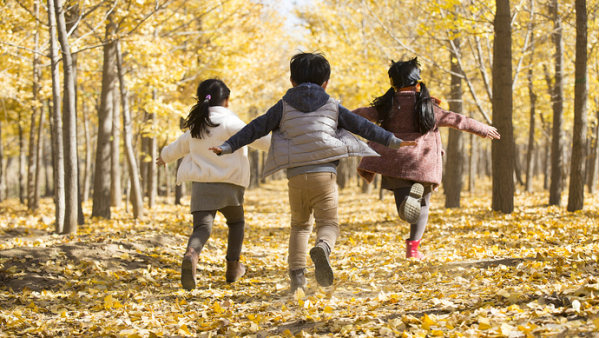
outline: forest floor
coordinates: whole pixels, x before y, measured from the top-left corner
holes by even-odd
[[[278,181],[246,193],[246,237],[242,261],[248,267],[247,274],[236,283],[227,284],[224,277],[227,228],[222,217],[218,216],[211,240],[200,255],[197,289],[189,293],[181,288],[179,267],[191,227],[190,206],[158,205],[145,221],[134,221],[125,211],[114,211],[112,220],[88,220],[77,236],[53,235],[53,206],[48,198],[38,213],[30,214],[15,199],[0,203],[0,337],[27,336],[141,337],[288,336],[517,337],[598,337],[599,326],[598,251],[599,212],[597,195],[586,200],[584,211],[569,214],[564,208],[546,206],[548,193],[517,193],[515,212],[509,215],[492,213],[490,187],[482,183],[477,194],[463,193],[461,209],[445,209],[443,192],[434,193],[429,224],[422,243],[422,251],[428,256],[424,262],[405,258],[405,241],[409,227],[398,219],[390,193],[381,202],[376,194],[361,194],[356,186],[340,192],[340,210],[341,236],[331,256],[335,274],[334,286],[320,289],[314,280],[314,267],[309,263],[307,293],[288,294],[287,255],[289,228],[289,211],[285,181]],[[92,205],[85,203],[84,209],[88,216]]]

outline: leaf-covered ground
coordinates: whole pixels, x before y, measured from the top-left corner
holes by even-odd
[[[124,212],[114,212],[114,220],[90,220],[77,237],[52,235],[52,211],[49,199],[38,214],[30,215],[13,199],[0,204],[0,337],[24,336],[145,337],[285,336],[496,337],[598,336],[598,242],[599,216],[597,196],[587,200],[583,212],[567,213],[564,208],[547,207],[547,193],[517,194],[515,212],[510,215],[497,214],[489,210],[491,194],[463,194],[462,209],[447,210],[443,208],[443,193],[433,194],[430,221],[421,249],[429,258],[422,262],[405,259],[404,243],[409,227],[398,220],[391,194],[379,201],[377,194],[365,195],[353,187],[340,193],[340,216],[342,235],[331,257],[336,275],[334,285],[326,289],[318,287],[313,278],[313,266],[309,265],[309,287],[306,293],[288,294],[287,251],[289,212],[285,182],[275,182],[246,194],[246,240],[242,259],[249,269],[245,277],[235,284],[227,284],[224,277],[227,230],[223,218],[218,218],[211,239],[200,256],[198,289],[188,293],[179,287],[179,265],[191,228],[191,217],[186,206],[160,205],[145,222],[135,222]]]

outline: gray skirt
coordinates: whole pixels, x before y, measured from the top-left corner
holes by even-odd
[[[244,199],[245,188],[234,184],[226,183],[215,183],[193,182],[190,206],[192,213],[196,211],[206,211],[219,210],[225,207],[232,206],[238,206],[243,205]]]

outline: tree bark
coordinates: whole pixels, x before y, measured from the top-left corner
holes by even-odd
[[[36,157],[36,124],[37,116],[40,112],[39,95],[41,75],[39,52],[39,34],[40,30],[39,19],[39,0],[34,0],[34,10],[36,22],[36,26],[34,36],[34,50],[36,51],[33,55],[33,84],[32,88],[33,92],[32,105],[32,112],[30,120],[29,149],[27,179],[27,203],[28,209],[34,211],[38,209],[39,205],[39,193],[38,196],[38,201],[36,201],[35,196]]]
[[[493,85],[492,92],[493,96],[492,105],[494,125],[502,137],[498,140],[492,140],[492,162],[493,166],[492,179],[493,183],[492,210],[510,214],[514,209],[514,182],[513,178],[514,162],[514,141],[512,119],[513,102],[512,97],[512,62],[511,23],[510,4],[509,0],[496,0],[496,14],[494,20],[494,28],[493,65],[492,69]]]
[[[564,135],[563,128],[563,80],[564,66],[562,30],[562,23],[558,8],[558,0],[552,0],[550,6],[550,10],[554,23],[554,29],[553,38],[555,46],[554,63],[555,61],[555,80],[553,88],[552,103],[553,113],[551,167],[550,194],[549,199],[549,204],[560,206],[561,202],[561,195],[563,188],[563,181],[562,177],[564,157],[564,149],[563,139]]]
[[[118,88],[115,85],[113,95],[113,104],[112,127],[111,154],[111,206],[121,209],[122,194],[121,183],[121,171],[119,157],[120,159],[120,117]]]
[[[158,166],[154,162],[157,157],[157,140],[155,132],[157,128],[157,114],[153,112],[149,115],[149,119],[152,124],[152,130],[153,134],[149,141],[149,155],[151,159],[148,165],[148,201],[149,209],[153,209],[156,204],[157,186],[158,181],[157,172]],[[157,90],[153,89],[152,98],[155,102],[157,99]]]
[[[521,157],[522,157],[520,145],[517,144],[515,139],[514,143],[515,159],[514,164],[515,162],[515,173],[516,183],[520,184],[522,186],[526,185],[525,184],[522,179],[522,172]]]
[[[36,170],[35,175],[34,194],[33,199],[32,210],[36,210],[39,208],[40,192],[40,186],[42,166],[43,148],[44,127],[45,121],[45,115],[42,107],[40,111],[39,125],[38,130],[37,143],[36,148],[37,152],[35,155],[35,166]]]
[[[537,97],[533,89],[533,70],[530,68],[528,72],[528,84],[530,107],[530,120],[529,133],[527,153],[526,166],[526,192],[533,192],[534,162],[533,164],[534,159],[535,133],[535,119],[536,103]],[[531,63],[532,65],[533,58]]]
[[[249,154],[250,176],[250,181],[249,185],[248,190],[256,189],[256,188],[260,187],[260,161],[259,150],[250,148],[248,150]]]
[[[473,134],[470,134],[470,145],[469,170],[469,192],[474,194],[475,190],[475,182],[477,173],[477,169],[478,155],[479,153],[477,145],[478,145],[477,136]],[[473,113],[471,111],[470,116],[473,117]]]
[[[76,127],[75,92],[74,74],[69,43],[66,28],[62,0],[55,0],[55,8],[57,20],[57,26],[59,41],[61,46],[63,63],[64,91],[64,100],[65,104],[63,116],[64,131],[63,136],[64,147],[65,193],[65,215],[63,233],[76,234],[78,229],[78,208],[79,204],[78,185],[77,140]]]
[[[449,132],[447,150],[447,155],[444,185],[445,198],[445,208],[460,208],[460,194],[462,189],[463,159],[463,139],[461,131],[449,127]],[[463,114],[462,87],[462,82],[460,77],[453,75],[451,77],[451,82],[449,110],[459,114]],[[457,61],[458,56],[453,53],[450,54],[451,62],[451,71],[460,75],[461,71]],[[460,39],[454,39],[454,45],[458,53],[460,50]]]
[[[587,79],[587,17],[586,0],[575,0],[576,14],[576,58],[575,62],[574,115],[573,135],[569,192],[567,210],[571,212],[581,210],[584,204],[585,172],[587,117],[587,96],[588,92]]]
[[[182,184],[177,185],[175,189],[175,205],[181,205],[181,198],[183,197],[185,188],[185,186],[182,182]],[[182,160],[181,158],[177,161],[176,172],[176,174],[181,164]]]
[[[117,39],[116,44],[116,52],[118,76],[123,119],[123,140],[128,167],[128,171],[131,187],[130,192],[134,218],[140,219],[144,217],[144,208],[141,188],[137,164],[132,142],[133,137],[132,130],[132,122],[128,104],[129,104],[127,88],[124,76],[123,64],[120,43]]]
[[[591,194],[595,194],[598,188],[597,184],[598,176],[598,165],[599,153],[598,140],[599,124],[596,120],[594,136],[591,141],[592,142],[589,162],[588,165],[588,174],[587,178],[588,192]]]
[[[55,232],[62,233],[64,229],[64,222],[66,205],[65,200],[65,178],[64,161],[63,132],[61,110],[60,83],[58,45],[56,34],[56,18],[54,9],[54,0],[47,0],[50,31],[52,86],[53,97],[52,128],[53,162],[55,217]]]
[[[84,181],[82,197],[82,201],[85,202],[89,199],[90,195],[91,182],[92,170],[92,151],[90,129],[88,112],[87,111],[87,107],[85,103],[85,98],[82,98],[82,109],[84,129],[85,141],[86,148],[85,153]]]
[[[110,207],[111,203],[111,143],[110,141],[112,129],[113,96],[115,81],[117,76],[115,71],[116,65],[116,41],[109,41],[116,29],[114,21],[114,15],[112,12],[108,17],[105,36],[107,43],[104,47],[104,59],[102,79],[102,86],[100,107],[98,113],[98,126],[94,180],[92,217],[96,216],[111,219],[111,213]]]
[[[7,197],[5,193],[5,188],[6,182],[4,178],[5,178],[5,173],[3,163],[4,165],[4,148],[2,138],[2,119],[0,119],[0,202],[5,201],[3,200]],[[6,110],[5,113],[6,115]]]

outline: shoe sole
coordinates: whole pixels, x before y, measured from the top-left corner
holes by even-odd
[[[332,268],[328,260],[327,255],[323,248],[317,247],[313,247],[310,251],[310,255],[313,262],[315,266],[315,276],[317,283],[321,286],[326,287],[332,285],[334,277]]]
[[[181,281],[182,287],[186,290],[192,290],[196,288],[196,282],[193,273],[193,265],[191,260],[187,259],[183,259],[181,269]]]
[[[421,209],[421,199],[423,195],[424,191],[424,186],[418,183],[412,185],[408,198],[405,203],[404,210],[404,214],[407,222],[411,224],[417,223],[420,217]]]

